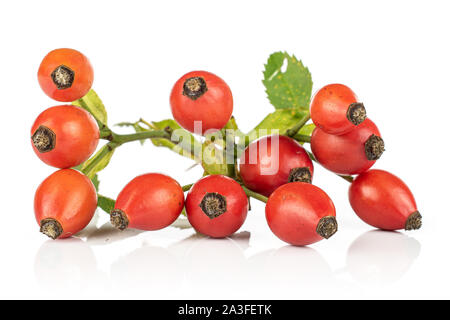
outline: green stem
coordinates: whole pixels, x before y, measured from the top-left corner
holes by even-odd
[[[149,131],[123,135],[116,134],[108,129],[110,134],[107,140],[111,141],[105,145],[107,146],[103,148],[100,153],[96,155],[88,165],[84,168],[83,168],[82,172],[89,177],[93,176],[97,172],[92,172],[103,159],[109,155],[116,148],[123,144],[128,142],[146,139],[157,138],[161,138],[170,139],[171,136],[169,132],[162,130]],[[102,130],[105,134],[108,132]]]
[[[310,117],[309,112],[304,118],[291,128],[286,131],[286,135],[290,137],[294,137],[306,123],[306,122],[310,120]]]
[[[112,139],[113,134],[111,130],[107,127],[106,126],[100,130],[100,139],[103,139],[111,141]]]
[[[114,149],[120,145],[114,142],[109,142],[106,146],[105,148],[102,148],[100,153],[93,158],[92,159],[92,160],[87,166],[82,169],[82,171],[86,176],[91,177],[92,170],[96,168],[97,164],[101,162],[103,158],[109,155]],[[92,176],[96,174],[94,173],[93,172]]]
[[[142,118],[140,118],[139,121],[140,122],[144,124],[149,128],[153,128],[152,124],[146,121]]]
[[[127,134],[123,135],[112,133],[112,138],[111,142],[117,143],[117,144],[121,145],[121,144],[133,141],[149,139],[156,138],[162,138],[169,139],[169,141],[171,137],[170,133],[164,130],[156,130],[152,131],[149,131],[139,132],[132,134]]]
[[[182,189],[184,192],[188,191],[192,188],[193,184],[189,184],[184,186],[183,185]]]
[[[305,143],[310,143],[311,141],[311,136],[301,134],[297,134],[292,138],[300,142]]]
[[[247,196],[254,198],[263,202],[267,203],[268,199],[268,198],[263,195],[260,194],[253,191],[242,185],[242,187],[245,192]]]
[[[180,155],[185,156],[197,162],[201,162],[201,159],[196,149],[196,142],[192,136],[192,139],[186,142],[184,138],[179,141],[168,139],[175,147],[171,147],[166,145],[163,146],[167,147],[176,153]],[[142,118],[141,117],[137,123],[141,123],[148,127],[148,130],[156,130],[156,126]],[[167,127],[165,130],[172,136],[173,129],[171,127]],[[177,150],[174,148],[177,147]]]
[[[350,183],[352,183],[354,180],[355,179],[351,176],[345,175],[341,175],[337,174],[337,175]]]

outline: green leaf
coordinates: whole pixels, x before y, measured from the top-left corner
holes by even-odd
[[[98,172],[104,169],[109,163],[113,154],[115,149],[107,144],[101,148],[98,152],[84,163],[81,169],[82,172],[92,180]]]
[[[206,172],[210,175],[215,175],[217,174],[229,176],[234,176],[234,161],[231,163],[227,163],[227,159],[225,154],[223,150],[219,150],[213,142],[207,140],[202,146],[202,166],[205,172]]]
[[[99,124],[100,129],[107,125],[107,113],[105,107],[103,103],[95,91],[92,88],[85,96],[78,100],[72,102],[72,104],[80,107],[86,110],[92,114]]]
[[[291,56],[285,52],[276,52],[270,56],[265,67],[263,84],[265,85],[268,98],[272,104],[277,109],[300,109],[308,111],[312,90],[312,79],[309,70],[295,56]],[[285,63],[287,63],[286,69],[283,73],[282,68]]]
[[[95,188],[98,193],[99,190],[99,186],[100,180],[99,182],[98,176],[96,173],[93,178],[91,180],[94,185]]]
[[[265,117],[252,131],[248,133],[249,141],[250,142],[259,138],[263,136],[277,133],[281,134],[285,134],[288,129],[295,125],[299,122],[305,117],[309,116],[309,112],[296,109],[279,109]],[[307,125],[301,129],[299,133],[306,134],[309,129],[309,125]],[[308,126],[308,129],[302,129]]]
[[[197,160],[201,159],[199,154],[202,150],[202,145],[191,133],[186,130],[181,128],[173,119],[168,119],[157,122],[151,122],[152,129],[159,130],[163,130],[168,127],[173,131],[173,137],[179,140],[179,142],[175,143],[166,139],[156,138],[151,140],[155,146],[166,147],[181,155],[191,154],[190,158]]]
[[[99,207],[107,213],[109,214],[113,210],[115,206],[115,202],[113,199],[100,195],[98,195],[98,204],[97,202],[98,207]]]
[[[173,130],[177,129],[181,129],[181,127],[175,120],[169,119],[164,120],[156,122],[151,122],[152,128],[155,129],[159,130],[163,130],[167,127],[171,128]],[[183,128],[182,130],[184,130]]]
[[[316,126],[312,123],[311,124],[307,124],[301,128],[299,132],[297,133],[300,134],[310,136],[314,130]]]

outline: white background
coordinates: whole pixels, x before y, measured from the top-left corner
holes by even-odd
[[[2,1],[0,5],[0,55],[1,159],[0,298],[289,298],[450,298],[449,221],[449,97],[450,49],[448,39],[450,25],[448,1],[168,1]],[[108,227],[106,214],[100,211],[90,227],[76,238],[63,241],[51,241],[39,233],[33,212],[33,197],[38,184],[55,170],[41,163],[32,151],[29,140],[31,123],[42,110],[58,103],[47,98],[39,88],[36,75],[40,61],[48,51],[62,47],[79,49],[90,58],[95,70],[95,88],[107,106],[110,124],[138,119],[159,120],[170,117],[169,94],[173,83],[186,72],[198,69],[211,71],[226,80],[233,92],[235,103],[234,114],[243,130],[248,131],[273,109],[267,99],[261,82],[263,65],[271,52],[285,50],[301,59],[312,73],[315,90],[328,83],[341,82],[353,88],[367,107],[370,118],[376,122],[386,142],[386,152],[375,167],[389,170],[402,178],[412,189],[425,221],[420,231],[398,233],[375,231],[356,217],[347,201],[347,182],[316,166],[315,183],[328,192],[337,207],[340,229],[334,237],[306,248],[291,247],[277,239],[266,226],[263,205],[255,201],[241,233],[229,239],[215,240],[194,236],[193,230],[170,227],[162,231],[141,233],[137,231],[116,232]],[[149,144],[132,143],[118,149],[109,167],[100,174],[102,193],[114,197],[129,180],[143,172],[163,172],[186,184],[195,181],[202,173],[200,168],[184,171],[193,163],[166,150],[159,150]]]

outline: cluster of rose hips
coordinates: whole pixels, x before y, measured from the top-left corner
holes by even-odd
[[[422,224],[422,218],[417,209],[414,197],[404,182],[394,175],[384,170],[369,170],[380,157],[384,151],[384,142],[375,123],[366,117],[366,109],[351,89],[341,84],[332,84],[324,87],[316,93],[311,103],[310,110],[311,118],[316,126],[311,137],[311,150],[316,160],[323,166],[334,173],[346,175],[359,175],[355,178],[350,178],[349,198],[352,208],[361,219],[370,225],[383,230],[408,230],[419,229]]]
[[[331,237],[337,230],[336,212],[332,201],[326,193],[312,183],[314,169],[312,159],[351,182],[349,196],[351,205],[360,218],[372,226],[386,230],[415,229],[421,227],[421,218],[412,195],[407,186],[396,176],[381,170],[369,170],[384,150],[384,143],[376,126],[366,115],[366,110],[351,89],[343,85],[333,84],[320,89],[312,100],[310,114],[316,127],[310,139],[312,155],[291,134],[266,136],[249,144],[237,161],[239,170],[232,175],[208,174],[194,184],[184,187],[171,177],[157,173],[144,174],[131,180],[119,194],[110,215],[111,224],[118,229],[134,228],[144,230],[159,230],[172,224],[185,209],[188,220],[196,231],[215,238],[226,237],[237,231],[245,221],[249,207],[249,195],[265,202],[267,224],[276,236],[292,245],[307,245]],[[39,115],[32,127],[31,139],[34,150],[42,161],[60,169],[44,180],[38,188],[35,197],[35,215],[42,232],[54,239],[68,237],[82,230],[93,217],[97,204],[97,195],[94,185],[88,177],[73,168],[85,162],[96,149],[100,136],[99,126],[90,113],[74,105],[51,107]],[[223,129],[232,117],[233,101],[231,90],[222,79],[209,72],[195,71],[185,75],[176,82],[171,92],[170,103],[174,119],[186,130],[203,135]],[[38,74],[39,83],[46,94],[55,100],[69,102],[82,98],[92,88],[93,70],[87,58],[79,52],[71,49],[59,49],[51,52],[42,61]],[[195,126],[201,122],[201,133]],[[267,168],[278,168],[273,173]],[[350,175],[358,175],[354,180]],[[185,199],[184,193],[189,190]]]

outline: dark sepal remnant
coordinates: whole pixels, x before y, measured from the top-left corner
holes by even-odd
[[[365,108],[363,104],[364,103],[360,103],[356,102],[358,103],[353,103],[348,107],[347,114],[347,119],[355,125],[358,125],[362,123],[367,117],[366,109]]]
[[[183,89],[183,95],[188,97],[189,98],[194,101],[201,97],[204,93],[206,93],[208,89],[205,80],[201,77],[191,77],[193,78],[189,78],[184,82]]]
[[[41,125],[38,128],[31,137],[33,144],[40,153],[43,153],[48,152],[54,149],[56,144],[56,135],[50,128]]]
[[[211,219],[218,217],[227,211],[227,207],[226,198],[220,194],[218,193],[206,193],[201,202],[199,206],[206,215]]]
[[[75,72],[68,67],[64,65],[60,65],[51,73],[51,77],[58,90],[61,90],[70,88],[73,84],[75,77]]]
[[[316,232],[322,237],[326,239],[328,239],[336,233],[338,229],[338,225],[335,217],[333,216],[328,216],[321,218],[317,226]]]
[[[40,232],[46,235],[52,239],[54,240],[61,236],[63,233],[63,229],[60,223],[56,220],[52,218],[49,218],[41,220],[40,225]]]
[[[117,229],[122,230],[122,231],[128,228],[129,221],[127,215],[122,210],[118,209],[115,209],[111,212],[110,217],[110,221],[113,226]]]
[[[408,218],[405,225],[405,230],[409,231],[412,230],[417,230],[421,228],[422,224],[422,218],[421,214],[417,211],[416,211],[412,213]]]
[[[288,178],[288,182],[302,182],[311,183],[312,181],[312,176],[309,168],[307,167],[297,167],[299,168],[294,168],[290,170],[290,173]]]
[[[368,160],[378,160],[381,156],[385,150],[385,147],[384,142],[382,138],[374,134],[373,133],[365,143],[365,153]]]

